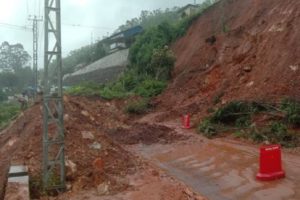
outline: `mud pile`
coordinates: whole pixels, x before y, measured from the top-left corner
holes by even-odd
[[[172,129],[165,126],[157,125],[153,125],[145,123],[137,123],[128,128],[118,128],[115,130],[111,130],[108,136],[119,143],[129,145],[137,144],[141,143],[147,145],[155,144],[158,143],[163,144],[167,144],[172,143],[176,141],[185,140],[189,138],[186,136],[176,134],[176,132]]]
[[[67,192],[54,198],[55,199],[72,199],[76,197],[79,199],[86,199],[79,197],[87,191],[92,192],[91,196],[114,195],[125,194],[129,191],[135,195],[141,195],[144,196],[136,199],[144,199],[145,195],[152,190],[150,187],[148,191],[146,185],[151,183],[146,182],[137,186],[131,177],[135,177],[139,181],[146,181],[148,178],[153,180],[153,190],[157,192],[161,192],[159,188],[163,185],[169,190],[173,190],[178,191],[174,199],[183,200],[190,199],[191,194],[186,192],[187,188],[177,183],[163,175],[139,157],[134,155],[124,148],[121,144],[138,144],[169,143],[188,138],[176,135],[173,130],[167,127],[158,125],[151,125],[146,123],[140,124],[133,122],[130,116],[124,114],[123,109],[127,100],[117,100],[108,102],[98,98],[70,97],[64,97],[65,113],[64,117],[65,129],[65,153]],[[34,199],[48,199],[43,196],[41,179],[42,155],[42,106],[37,104],[22,114],[10,128],[0,136],[0,164],[1,168],[0,173],[0,196],[3,194],[7,171],[10,165],[25,165],[29,168],[31,196]],[[145,188],[146,193],[134,194],[134,191],[138,191],[138,187]],[[168,199],[169,193],[161,193],[161,199]]]
[[[104,102],[98,99],[92,100],[74,97],[70,98],[65,97],[65,134],[67,177],[68,189],[77,192],[86,189],[95,188],[103,183],[108,185],[109,193],[112,194],[125,190],[129,187],[125,180],[126,175],[135,173],[135,171],[141,167],[140,161],[134,157],[117,144],[106,137],[105,131],[116,126],[121,127],[125,125],[121,122],[126,118],[114,104]],[[42,136],[41,107],[37,107],[41,109],[34,109],[29,112],[31,116],[37,116],[34,120],[28,121],[27,128],[19,133],[29,136],[19,147],[12,159],[12,164],[23,164],[29,167],[32,184],[38,187],[32,187],[31,193],[35,199],[40,197],[42,154]]]
[[[165,93],[155,100],[162,110],[168,111],[169,116],[189,112],[201,118],[213,106],[224,104],[233,100],[251,100],[272,101],[287,97],[291,97],[299,100],[300,84],[300,27],[300,2],[293,0],[224,0],[211,7],[198,18],[189,29],[186,35],[172,46],[177,58],[172,81]]]

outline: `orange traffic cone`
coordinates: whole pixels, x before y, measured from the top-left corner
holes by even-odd
[[[259,172],[256,176],[257,180],[264,181],[270,181],[278,179],[283,178],[285,177],[285,173],[282,168],[281,151],[281,146],[279,145],[270,145],[268,146],[264,146],[260,148],[260,167]]]
[[[183,128],[188,129],[192,128],[190,126],[190,115],[188,114],[185,115],[184,114],[182,118]]]

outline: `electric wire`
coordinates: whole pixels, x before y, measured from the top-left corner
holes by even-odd
[[[88,25],[76,24],[62,23],[63,26],[66,26],[78,28],[94,29],[110,30],[114,30],[114,28],[108,27],[104,27],[96,26]]]
[[[28,31],[32,31],[31,27],[18,25],[7,23],[2,23],[1,21],[0,26],[11,29],[18,30]]]

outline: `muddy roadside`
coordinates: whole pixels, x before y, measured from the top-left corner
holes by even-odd
[[[67,169],[67,192],[53,197],[45,197],[41,191],[41,182],[42,134],[41,107],[38,105],[26,112],[21,120],[16,121],[12,127],[6,135],[8,139],[7,141],[10,148],[2,148],[1,157],[2,171],[1,175],[5,177],[10,164],[16,165],[21,164],[29,167],[31,197],[34,199],[97,199],[101,198],[106,199],[147,199],[152,200],[161,199],[190,200],[204,199],[186,186],[170,176],[166,175],[163,171],[158,168],[148,164],[142,157],[137,156],[126,150],[118,143],[121,141],[115,141],[107,136],[116,126],[122,130],[131,126],[130,121],[124,113],[120,102],[107,102],[100,99],[93,99],[77,97],[65,97],[65,104],[66,165]],[[164,134],[158,133],[162,135],[158,141],[153,138],[152,143],[170,143],[168,138],[164,138]],[[1,179],[5,184],[4,178]],[[141,137],[137,135],[133,137]]]

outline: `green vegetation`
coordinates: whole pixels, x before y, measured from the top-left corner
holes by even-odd
[[[135,89],[135,93],[140,96],[145,97],[151,97],[159,95],[166,87],[166,82],[162,81],[155,80],[151,79],[146,79],[138,85]]]
[[[117,98],[126,98],[130,96],[139,96],[146,99],[141,100],[137,100],[129,102],[125,109],[125,112],[139,114],[143,113],[149,109],[149,98],[159,95],[167,86],[167,82],[171,77],[171,70],[172,72],[176,60],[174,55],[170,48],[171,44],[177,39],[185,34],[189,27],[201,14],[205,9],[212,5],[215,1],[207,0],[200,7],[199,12],[192,16],[181,19],[177,12],[179,8],[169,9],[165,11],[158,10],[151,12],[143,11],[140,18],[135,18],[131,20],[127,21],[125,25],[120,26],[118,31],[125,30],[136,25],[140,25],[145,29],[144,33],[137,37],[133,45],[131,46],[129,55],[130,65],[127,70],[121,75],[117,81],[104,85],[98,86],[91,83],[76,86],[68,90],[68,93],[74,95],[95,96],[99,96],[105,99],[109,100]],[[81,49],[73,52],[73,54],[80,53]],[[78,64],[76,60],[73,60],[72,65]],[[86,48],[81,50],[87,52]],[[69,72],[72,70],[65,70]],[[85,59],[79,59],[80,61]]]
[[[19,114],[20,110],[20,106],[18,104],[8,103],[0,103],[0,130],[4,128],[11,120]]]
[[[71,95],[80,96],[96,96],[98,95],[100,90],[104,88],[102,87],[104,86],[96,84],[91,82],[92,83],[83,83],[79,85],[72,87],[66,90],[66,93]]]
[[[298,101],[288,99],[290,100],[284,100],[278,105],[269,105],[265,103],[249,102],[237,101],[228,103],[227,105],[218,109],[207,118],[201,122],[198,128],[198,131],[207,137],[210,138],[217,136],[221,133],[229,130],[234,132],[234,137],[245,138],[249,138],[254,141],[259,142],[267,141],[271,143],[278,143],[286,147],[290,147],[299,146],[300,142],[300,134],[292,129],[299,127],[300,105]],[[270,123],[263,125],[257,126],[254,120],[252,120],[255,115],[260,113],[264,113],[264,115],[269,115],[275,117]]]
[[[18,44],[10,44],[7,42],[3,42],[0,46],[0,89],[1,93],[0,96],[0,101],[2,100],[3,96],[7,96],[16,93],[20,93],[25,88],[33,85],[33,71],[29,66],[29,62],[31,58],[29,54],[25,50],[22,44],[16,43]]]
[[[58,195],[60,191],[56,190],[44,190],[43,186],[43,182],[41,178],[41,176],[31,176],[29,182],[30,198],[33,199],[40,199],[41,197],[48,196],[48,197],[51,196],[53,197]],[[57,175],[52,173],[49,176],[48,184],[50,188],[53,187],[54,187],[60,184],[60,177]]]
[[[215,123],[216,123],[230,124],[231,125],[239,123],[244,122],[250,117],[251,113],[255,112],[255,108],[250,104],[247,102],[230,102],[230,103],[216,111],[211,118],[211,121]]]
[[[285,121],[290,124],[294,126],[299,126],[300,124],[300,102],[290,99],[284,99],[281,104],[281,105],[280,109],[285,113]]]
[[[218,0],[205,0],[199,7],[199,11],[195,15],[181,19],[178,13],[179,7],[163,10],[159,9],[151,11],[147,11],[145,10],[141,12],[140,16],[127,21],[122,25],[119,26],[115,33],[140,25],[144,28],[145,32],[135,43],[135,44],[131,49],[131,61],[134,61],[132,65],[147,66],[146,72],[148,71],[152,56],[155,49],[158,51],[162,49],[167,45],[169,45],[178,38],[184,35],[190,26],[203,12],[207,8],[214,4]],[[63,75],[74,72],[77,68],[83,67],[107,55],[105,48],[102,42],[100,41],[93,45],[88,45],[76,50],[72,51],[67,57],[63,58]],[[50,71],[50,75],[54,74]]]
[[[213,123],[212,123],[210,119],[204,119],[200,125],[198,127],[198,131],[202,133],[203,133],[203,135],[209,138],[211,138],[215,136],[217,136],[218,132],[217,133],[216,125]]]
[[[0,102],[2,102],[6,100],[7,100],[7,96],[6,93],[4,93],[1,89],[0,92]]]
[[[143,99],[134,100],[130,100],[127,104],[124,111],[129,114],[143,114],[148,111],[149,107],[150,109],[149,99],[145,98],[141,98]]]
[[[165,81],[161,81],[152,79],[146,79],[140,82],[139,82],[132,77],[132,79],[125,73],[118,81],[110,84],[104,85],[100,85],[93,83],[84,83],[67,89],[66,93],[70,95],[81,96],[98,96],[108,100],[115,99],[120,99],[136,95],[143,97],[151,97],[155,96],[159,94],[164,90],[167,85]]]

